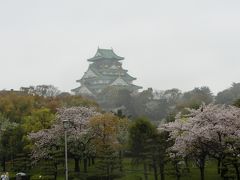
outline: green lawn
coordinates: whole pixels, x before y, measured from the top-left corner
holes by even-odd
[[[138,166],[132,166],[131,164],[131,160],[129,159],[125,159],[123,163],[124,169],[124,176],[121,177],[116,180],[144,180],[143,171],[143,165],[141,164]],[[221,179],[217,173],[216,165],[215,161],[209,161],[206,166],[205,173],[206,180],[216,180]],[[186,174],[185,176],[181,177],[181,180],[196,180],[200,179],[199,169],[192,163],[190,163],[190,173]],[[85,177],[93,176],[98,171],[99,173],[99,170],[94,166],[92,166],[88,167],[88,173],[82,173],[83,167],[82,163],[81,165],[81,173],[76,176],[79,178],[75,178],[76,179],[85,179]],[[38,177],[43,175],[43,173],[40,167],[36,167],[31,170],[32,178],[30,179],[45,179],[44,177],[40,178]],[[64,180],[64,166],[60,164],[58,174],[59,174],[57,179],[60,180]],[[74,172],[74,162],[70,160],[69,165],[69,176],[70,176],[69,180],[74,178],[72,178],[71,177],[74,173],[76,175]],[[177,179],[175,177],[170,175],[166,175],[166,180],[173,180]],[[153,171],[149,171],[149,180],[153,180]],[[170,165],[167,165],[166,169],[166,173],[170,172],[169,171]],[[13,175],[16,173],[10,173]],[[160,176],[159,179],[160,180]]]
[[[144,180],[143,171],[143,167],[144,166],[140,165],[137,167],[132,167],[130,162],[129,160],[125,160],[124,162],[124,166],[125,176],[121,178],[117,179],[120,180],[140,180],[140,179]],[[205,173],[206,180],[216,180],[221,179],[217,173],[216,165],[217,164],[213,161],[207,163]],[[190,163],[190,173],[185,175],[186,176],[181,177],[181,180],[196,180],[200,179],[200,175],[199,170],[197,167]],[[175,177],[170,175],[166,175],[166,180],[173,180],[177,179]],[[153,173],[154,172],[150,172],[149,175],[149,180],[154,180]],[[166,168],[166,173],[168,173],[170,166],[169,168],[169,164]],[[160,180],[160,177],[159,178]]]

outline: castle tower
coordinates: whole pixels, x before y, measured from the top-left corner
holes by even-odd
[[[72,90],[76,95],[83,95],[96,97],[97,95],[98,94],[102,92],[102,90],[110,86],[113,86],[130,90],[131,92],[138,91],[138,89],[143,88],[135,85],[131,83],[137,79],[131,76],[127,73],[128,71],[122,68],[122,64],[120,61],[124,60],[124,58],[117,55],[116,55],[112,49],[101,49],[99,47],[95,55],[95,56],[87,60],[91,63],[88,68],[88,69],[80,80],[76,80],[82,85]]]

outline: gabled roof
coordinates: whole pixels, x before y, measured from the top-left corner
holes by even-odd
[[[76,93],[77,94],[83,94],[93,96],[94,95],[90,89],[85,85],[83,85],[79,87],[71,90],[71,91]]]
[[[101,59],[108,59],[115,60],[120,61],[118,60],[123,60],[124,58],[117,55],[115,53],[113,50],[114,49],[101,49],[99,47],[95,55],[95,56],[87,60],[93,62],[94,62]]]
[[[132,84],[131,83],[131,87],[135,90],[142,89],[143,87]]]
[[[96,73],[90,69],[88,69],[88,71],[84,73],[83,79],[84,78],[92,78],[97,77]]]
[[[133,80],[137,80],[135,79],[137,78],[133,77],[127,73],[126,73],[124,77],[128,80],[132,81]]]
[[[129,84],[120,77],[119,77],[113,81],[110,85],[121,85],[128,86]]]
[[[101,75],[91,64],[88,69],[84,74],[82,78],[78,80],[76,80],[76,82],[80,82],[84,79],[87,78],[98,78],[96,77],[101,76]],[[90,77],[89,74],[93,76]]]

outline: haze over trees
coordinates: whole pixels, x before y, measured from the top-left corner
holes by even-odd
[[[175,116],[177,112],[182,111],[187,107],[196,109],[203,103],[208,104],[213,102],[214,97],[211,91],[208,87],[204,87],[194,88],[193,90],[186,92],[182,92],[178,89],[175,88],[163,91],[155,91],[151,88],[143,91],[133,95],[130,91],[116,88],[114,87],[109,87],[104,90],[99,96],[97,100],[102,108],[111,111],[122,110],[125,115],[132,117],[136,117],[143,116],[147,117],[153,121],[159,122],[164,119],[171,119],[170,116]]]
[[[218,93],[216,97],[216,103],[223,104],[232,104],[239,99],[240,99],[240,83],[233,83],[231,87],[224,90]]]
[[[183,92],[175,88],[163,91],[155,91],[150,88],[136,94],[132,94],[128,90],[113,88],[105,89],[97,100],[100,106],[93,99],[89,99],[79,96],[74,96],[67,93],[62,93],[53,86],[38,86],[42,88],[21,89],[21,91],[0,91],[0,145],[2,170],[15,172],[22,171],[30,173],[38,170],[44,178],[55,179],[62,176],[64,171],[64,144],[62,119],[69,119],[72,125],[68,130],[68,154],[72,168],[70,175],[73,179],[78,177],[112,179],[132,176],[136,178],[163,180],[172,177],[179,179],[194,175],[194,169],[190,164],[194,163],[199,170],[199,177],[203,180],[207,176],[208,164],[213,164],[216,170],[216,177],[221,178],[240,177],[239,170],[239,134],[240,130],[239,120],[240,116],[238,90],[239,84],[235,83],[230,89],[222,91],[228,94],[220,93],[215,97],[207,86],[199,87],[187,92]],[[218,98],[227,95],[233,93],[230,105],[219,104]],[[129,175],[130,167],[140,173]],[[101,108],[113,112],[104,112]]]

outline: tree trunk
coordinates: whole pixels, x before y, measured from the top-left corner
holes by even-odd
[[[96,164],[95,163],[95,158],[93,156],[91,159],[92,161],[92,165]]]
[[[55,170],[54,175],[54,180],[57,180],[57,176],[58,168],[58,164],[56,163],[54,163]]]
[[[174,162],[175,171],[176,175],[176,179],[179,180],[180,180],[180,170],[179,172],[178,162]]]
[[[218,174],[221,174],[221,159],[220,158],[218,159],[217,170]]]
[[[120,164],[119,169],[121,173],[123,171],[122,158],[122,150],[120,150],[119,153],[119,166]]]
[[[75,172],[80,172],[80,167],[79,162],[80,164],[80,159],[78,158],[74,158],[75,166]]]
[[[161,180],[165,180],[164,168],[164,164],[162,161],[159,165],[160,174]]]
[[[201,169],[200,170],[201,180],[204,180],[204,166],[199,168]]]
[[[3,156],[2,161],[2,169],[4,173],[6,170],[6,160],[5,156]]]
[[[85,158],[84,161],[84,172],[87,173],[87,158]]]
[[[110,167],[108,165],[107,170],[107,180],[110,180]]]
[[[12,152],[11,155],[12,168],[14,168],[15,163],[14,162],[14,156]]]
[[[184,158],[185,165],[187,169],[187,172],[190,173],[190,170],[188,161],[188,157],[186,155]]]
[[[143,165],[144,165],[144,176],[145,180],[148,180],[147,167],[147,165],[145,161]]]
[[[57,172],[58,171],[54,172],[54,180],[57,180]]]
[[[237,164],[234,164],[235,172],[236,170],[237,180],[240,180],[239,168]]]
[[[90,168],[91,164],[91,159],[92,158],[88,157],[88,165]]]
[[[206,154],[204,153],[199,157],[198,161],[198,163],[199,161],[198,166],[200,170],[200,179],[203,180],[205,179],[205,175],[204,170],[205,172],[205,166]]]
[[[154,179],[157,180],[158,180],[157,166],[156,162],[156,158],[155,157],[151,157],[154,158],[152,160],[154,173]]]

